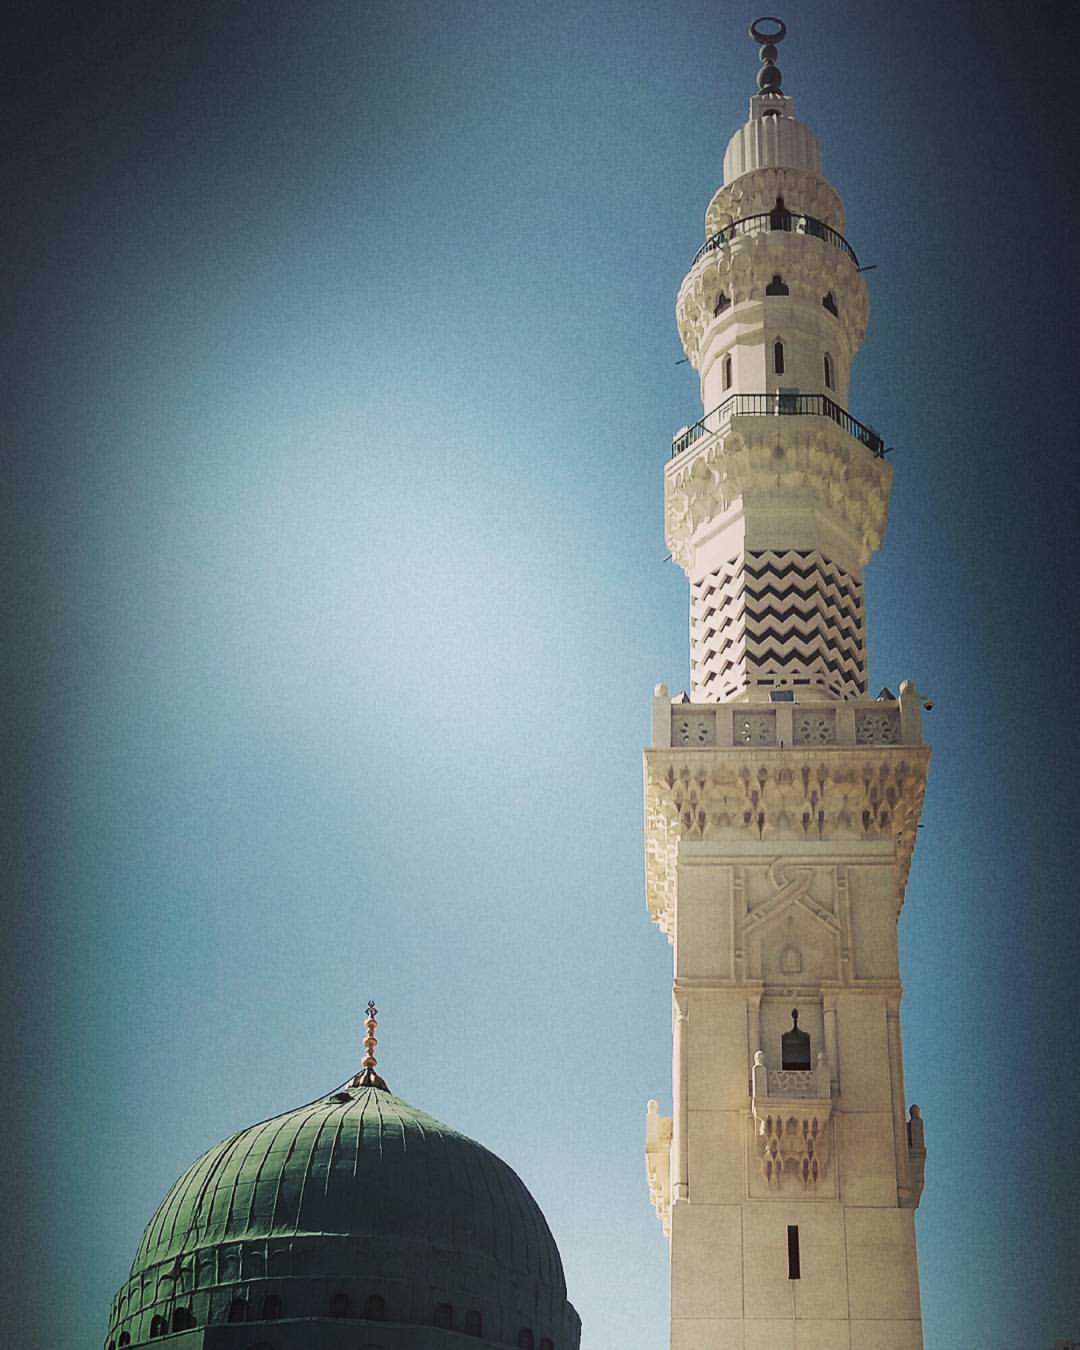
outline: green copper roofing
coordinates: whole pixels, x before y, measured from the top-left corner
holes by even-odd
[[[430,1325],[433,1307],[449,1303],[459,1321],[469,1309],[483,1314],[483,1343],[516,1345],[520,1327],[533,1328],[537,1347],[548,1336],[555,1350],[576,1350],[578,1318],[567,1301],[560,1255],[540,1209],[513,1170],[485,1148],[377,1086],[351,1086],[242,1131],[203,1154],[169,1191],[144,1233],[128,1282],[115,1301],[109,1338],[127,1330],[133,1346],[144,1343],[153,1316],[171,1321],[176,1307],[191,1308],[196,1326],[227,1321],[234,1300],[249,1299],[253,1315],[270,1292],[281,1301],[279,1316],[325,1317],[334,1297],[344,1292],[358,1317],[373,1294],[384,1300],[387,1322]]]

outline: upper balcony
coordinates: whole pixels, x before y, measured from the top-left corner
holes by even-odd
[[[672,440],[671,459],[676,458],[705,437],[724,431],[735,417],[754,416],[807,416],[828,418],[847,434],[863,444],[876,458],[883,459],[888,452],[884,439],[874,428],[860,422],[827,395],[785,392],[733,394],[717,407],[691,426],[680,429]]]
[[[776,231],[783,231],[818,238],[843,253],[858,270],[859,264],[855,252],[843,236],[820,219],[778,206],[772,210],[738,219],[711,236],[696,253],[691,264],[691,269],[705,256],[739,237]]]
[[[868,746],[910,746],[923,744],[921,713],[925,700],[912,683],[903,681],[898,699],[885,689],[880,697],[846,701],[827,700],[818,689],[778,689],[771,692],[767,702],[696,703],[671,699],[666,686],[658,685],[654,693],[652,748],[685,750],[812,748],[816,750]]]

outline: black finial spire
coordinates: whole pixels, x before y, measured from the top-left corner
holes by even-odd
[[[761,66],[758,72],[757,81],[759,92],[763,94],[782,95],[782,75],[776,64],[777,56],[777,46],[783,39],[786,34],[786,25],[777,17],[765,16],[754,20],[749,29],[749,34],[760,47]]]

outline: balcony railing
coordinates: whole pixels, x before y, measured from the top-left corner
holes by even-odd
[[[854,251],[842,235],[817,218],[784,209],[774,209],[768,212],[741,218],[709,238],[696,253],[691,264],[691,268],[703,257],[737,237],[779,230],[812,236],[820,239],[841,251],[858,267],[858,260]]]
[[[678,433],[672,441],[671,457],[675,458],[703,437],[723,429],[734,416],[771,416],[782,415],[827,417],[870,450],[876,458],[883,458],[886,452],[885,442],[876,430],[860,422],[826,395],[779,392],[770,393],[734,394],[696,423]]]

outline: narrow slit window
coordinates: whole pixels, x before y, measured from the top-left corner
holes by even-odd
[[[774,342],[773,355],[774,372],[780,376],[785,373],[785,360],[784,345],[782,341],[778,340]]]
[[[831,356],[826,353],[823,358],[824,372],[824,380],[826,388],[831,390],[835,388],[834,381],[833,363]]]
[[[789,288],[782,278],[779,274],[774,274],[771,280],[767,285],[765,289],[766,296],[784,296],[789,295]]]
[[[838,318],[838,307],[832,292],[828,291],[822,299],[822,304],[825,309]]]
[[[800,1264],[799,1230],[797,1225],[788,1225],[787,1230],[788,1276],[789,1280],[801,1279]]]
[[[729,354],[723,358],[722,375],[722,386],[725,391],[731,388],[732,384],[732,356]]]
[[[351,1317],[351,1302],[347,1293],[339,1291],[332,1297],[330,1308],[330,1317],[337,1319],[343,1319]]]
[[[714,311],[714,316],[718,316],[730,306],[731,302],[725,293],[721,291],[715,304]]]

